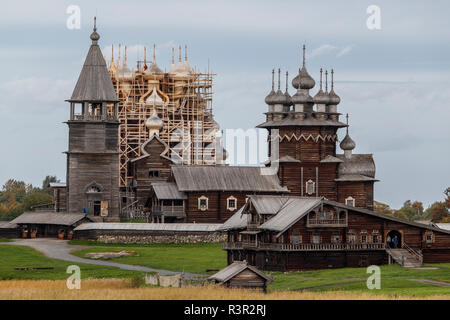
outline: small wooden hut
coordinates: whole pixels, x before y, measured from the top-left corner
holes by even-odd
[[[236,261],[234,262],[210,277],[208,279],[220,284],[224,285],[227,287],[254,289],[263,290],[261,291],[266,292],[267,284],[273,281],[273,279],[259,270],[255,267],[250,265],[245,261]]]

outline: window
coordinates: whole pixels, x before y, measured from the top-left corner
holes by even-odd
[[[313,235],[313,243],[316,244],[320,243],[320,236],[318,235]]]
[[[149,177],[151,178],[155,178],[160,177],[160,171],[158,170],[149,170]]]
[[[430,244],[434,242],[434,236],[432,232],[431,231],[427,231],[425,234],[425,242],[428,244]]]
[[[361,243],[366,243],[367,241],[367,235],[363,234],[365,235],[361,235]]]
[[[337,244],[338,243],[340,242],[340,236],[338,235],[333,235],[332,238],[333,243]]]
[[[351,197],[347,197],[345,200],[345,204],[348,206],[353,206],[354,208],[355,204],[355,199]]]
[[[291,236],[291,241],[293,244],[297,244],[302,243],[302,236],[300,235],[295,235]]]
[[[312,195],[314,192],[315,187],[315,183],[312,180],[308,180],[306,183],[306,192],[308,195]]]
[[[375,243],[379,243],[379,236],[377,235],[372,235],[372,242]]]
[[[348,240],[348,242],[352,244],[355,243],[355,235],[349,235]]]
[[[227,198],[227,210],[232,211],[236,210],[237,206],[237,199],[235,197],[231,196],[232,197]]]
[[[202,196],[198,198],[198,209],[202,211],[204,211],[208,210],[208,198],[204,196]]]

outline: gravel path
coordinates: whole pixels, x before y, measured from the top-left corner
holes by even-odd
[[[444,287],[450,287],[450,283],[438,281],[426,279],[409,279],[409,280],[423,283],[428,284]]]
[[[130,265],[107,261],[101,260],[94,260],[81,258],[70,254],[70,252],[88,248],[92,248],[92,246],[85,246],[69,245],[66,240],[48,239],[41,239],[17,239],[12,242],[6,242],[1,244],[25,246],[30,247],[40,252],[47,257],[61,260],[87,264],[100,265],[115,267],[125,270],[147,272],[156,272],[162,275],[171,275],[180,274],[177,272],[166,270],[150,268],[141,266]],[[193,277],[202,276],[201,274],[185,273],[183,274],[187,277]]]

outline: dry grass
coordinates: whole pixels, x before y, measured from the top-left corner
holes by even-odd
[[[58,281],[14,280],[0,281],[0,299],[5,300],[21,299],[30,300],[46,299],[71,300],[95,300],[99,299],[114,300],[150,300],[154,299],[175,300],[187,300],[191,299],[208,300],[229,300],[234,299],[241,300],[262,300],[266,299],[275,300],[363,300],[386,299],[422,299],[415,297],[399,297],[343,292],[331,292],[325,293],[280,291],[267,294],[251,290],[231,289],[210,285],[204,287],[168,288],[149,287],[137,288],[131,288],[130,280],[120,280],[116,279],[106,280],[92,280],[82,280],[81,290],[68,290],[65,281]],[[425,299],[449,299],[449,296],[432,296]]]

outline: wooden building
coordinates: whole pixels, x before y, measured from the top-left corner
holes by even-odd
[[[150,219],[154,222],[173,222],[180,221],[196,223],[222,223],[230,217],[242,206],[246,203],[249,194],[283,194],[288,193],[287,189],[280,186],[278,178],[275,174],[269,175],[262,175],[259,167],[217,166],[172,166],[168,182],[157,182],[151,184],[151,191],[147,205],[151,213]]]
[[[94,30],[90,37],[92,41],[88,54],[71,97],[68,101],[70,105],[70,118],[67,122],[69,129],[69,145],[67,153],[67,172],[66,181],[67,203],[66,208],[69,213],[84,213],[98,221],[119,221],[119,179],[118,134],[117,97],[102,53],[98,44],[99,36],[94,25]]]
[[[245,261],[235,261],[207,279],[231,288],[237,288],[252,289],[261,290],[266,293],[267,283],[273,282],[273,279],[259,270],[255,267],[250,265]]]
[[[267,196],[249,196],[249,201],[224,224],[221,229],[228,232],[228,239],[224,246],[228,253],[228,263],[245,260],[263,270],[287,271],[326,268],[353,267],[385,264],[395,261],[405,266],[419,266],[423,263],[433,263],[450,262],[450,231],[419,223],[412,222],[368,210],[347,205],[319,197]]]
[[[59,213],[53,212],[26,212],[10,222],[17,225],[20,232],[20,237],[25,238],[52,237],[56,238],[60,235],[65,239],[69,238],[75,228],[80,225],[86,222],[92,222],[92,219],[83,214]]]

